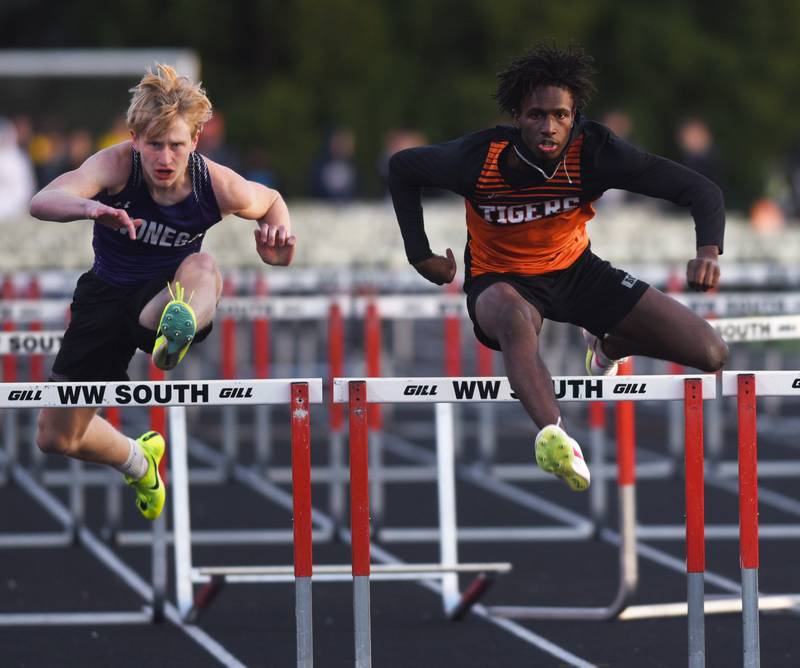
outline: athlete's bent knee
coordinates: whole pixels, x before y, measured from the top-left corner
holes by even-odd
[[[76,445],[74,440],[64,435],[39,429],[37,432],[36,441],[38,447],[43,453],[52,454],[69,455],[74,451]]]
[[[501,345],[504,339],[512,339],[524,335],[536,337],[536,331],[532,321],[528,313],[515,303],[506,303],[497,312],[497,319],[496,326]]]
[[[709,372],[716,372],[723,368],[728,358],[729,350],[728,345],[718,336],[708,343],[705,348],[702,370]]]
[[[37,425],[36,440],[37,447],[44,453],[49,454],[69,455],[76,451],[80,440],[62,432],[57,431],[50,427],[45,420],[40,419]]]
[[[188,256],[181,264],[181,269],[191,269],[195,271],[200,271],[212,273],[217,271],[217,265],[211,254],[202,251]]]

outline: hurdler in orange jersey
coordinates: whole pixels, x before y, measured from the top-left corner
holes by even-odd
[[[590,244],[585,224],[596,214],[592,205],[606,190],[617,188],[670,201],[690,209],[697,226],[698,246],[715,245],[722,250],[724,227],[724,205],[718,188],[707,179],[668,159],[641,150],[619,138],[600,123],[584,120],[578,113],[564,153],[556,160],[536,162],[531,166],[522,161],[531,158],[517,127],[502,126],[474,133],[451,142],[401,151],[393,156],[390,163],[390,187],[408,258],[412,264],[433,256],[424,231],[420,200],[422,187],[440,187],[464,196],[469,237],[465,256],[468,279],[489,272],[536,275],[569,267]],[[509,164],[512,155],[525,166],[519,170]]]
[[[421,201],[422,189],[433,186],[464,196],[468,239],[464,255],[466,303],[478,340],[503,353],[510,384],[539,430],[535,442],[537,463],[560,477],[574,490],[586,489],[590,477],[578,444],[564,431],[549,372],[539,356],[538,338],[544,319],[573,323],[583,328],[588,347],[586,358],[588,373],[615,374],[618,361],[631,354],[646,355],[709,371],[719,370],[727,357],[727,346],[709,325],[679,303],[631,275],[592,254],[585,224],[594,217],[593,203],[611,188],[668,200],[688,209],[695,223],[697,253],[687,264],[687,281],[692,288],[704,291],[717,285],[719,277],[718,255],[722,252],[725,217],[721,190],[706,178],[663,157],[647,153],[617,137],[606,126],[584,119],[582,112],[593,89],[591,58],[577,46],[564,49],[543,43],[512,62],[500,75],[495,96],[502,110],[512,116],[514,124],[476,132],[450,142],[401,151],[390,159],[389,186],[409,262],[427,279],[438,284],[452,282],[457,268],[451,249],[443,256],[432,253],[425,230]]]

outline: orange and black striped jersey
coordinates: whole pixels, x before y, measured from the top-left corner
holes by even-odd
[[[586,224],[594,215],[593,202],[611,187],[664,199],[689,208],[695,221],[697,245],[717,245],[722,252],[724,225],[724,202],[719,188],[702,176],[663,157],[647,153],[618,138],[605,127],[595,122],[578,120],[567,149],[557,159],[538,170],[526,167],[524,171],[508,166],[507,155],[521,140],[517,129],[502,126],[468,135],[454,141],[401,151],[390,159],[389,185],[409,261],[414,264],[433,255],[424,230],[421,201],[423,187],[439,187],[464,196],[468,239],[465,255],[467,279],[490,272],[535,275],[569,267],[589,245]]]

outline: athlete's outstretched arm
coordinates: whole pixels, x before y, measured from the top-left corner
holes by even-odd
[[[291,221],[288,209],[280,193],[261,184],[247,180],[232,170],[207,159],[215,193],[222,215],[233,214],[245,219],[257,221],[258,227],[254,232],[257,253],[266,264],[287,266],[293,258],[297,238],[291,232]]]
[[[41,220],[63,222],[92,219],[113,229],[126,228],[130,237],[135,240],[136,229],[144,222],[140,219],[132,220],[124,209],[115,209],[91,198],[108,189],[114,190],[125,185],[130,169],[130,144],[125,142],[100,151],[89,158],[77,169],[60,175],[35,195],[31,200],[30,209],[31,215]]]
[[[393,155],[389,164],[389,187],[402,236],[408,260],[423,277],[436,284],[450,283],[454,279],[457,267],[452,250],[447,248],[444,256],[432,253],[424,227],[424,221],[421,201],[423,187],[433,187],[459,192],[462,162],[461,141],[452,142],[404,150]]]
[[[614,187],[649,196],[664,199],[689,209],[695,222],[696,238],[696,257],[687,263],[687,283],[691,289],[703,291],[716,287],[719,283],[720,273],[717,257],[722,253],[725,223],[725,210],[724,199],[721,189],[707,178],[681,165],[660,156],[643,151],[610,134],[598,156],[598,165],[602,174],[603,188]]]

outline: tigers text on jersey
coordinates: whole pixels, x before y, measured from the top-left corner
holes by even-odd
[[[468,251],[470,275],[475,276],[485,273],[508,272],[532,275],[565,268],[572,264],[589,244],[584,225],[595,214],[591,204],[581,205],[580,154],[583,138],[579,135],[568,147],[562,160],[554,170],[553,176],[542,184],[514,188],[504,178],[498,161],[504,150],[510,145],[509,141],[491,141],[471,198],[466,199],[466,214],[469,236]]]
[[[722,250],[724,223],[724,204],[719,188],[699,174],[661,157],[640,150],[617,137],[601,124],[577,118],[568,146],[560,157],[536,168],[515,169],[508,164],[507,156],[521,140],[517,129],[501,126],[468,135],[451,142],[400,151],[390,159],[389,185],[409,261],[413,264],[433,256],[424,229],[421,202],[422,187],[440,187],[464,196],[468,239],[465,255],[467,279],[486,273],[511,273],[535,275],[569,267],[589,245],[586,224],[594,215],[593,203],[608,189],[617,188],[672,201],[690,209],[696,225],[697,245],[716,245]]]
[[[222,218],[214,193],[210,175],[204,159],[196,151],[190,155],[188,167],[193,190],[184,200],[173,205],[160,205],[152,199],[143,177],[139,153],[132,149],[132,166],[130,175],[123,190],[113,195],[103,192],[93,198],[114,208],[126,210],[131,219],[143,219],[143,223],[136,231],[136,240],[130,239],[127,229],[114,230],[98,223],[94,223],[93,244],[95,256],[93,272],[102,279],[115,285],[132,285],[147,281],[177,267],[187,256],[200,250],[203,238],[208,229]]]

